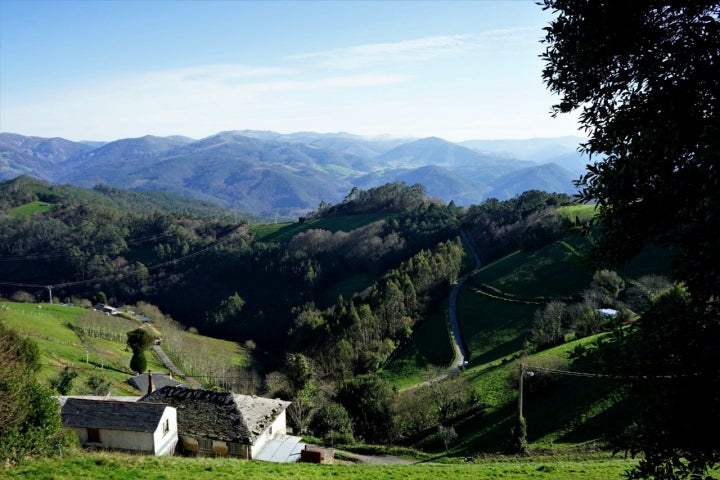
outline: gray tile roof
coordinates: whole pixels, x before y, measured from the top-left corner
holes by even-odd
[[[184,384],[168,375],[159,373],[152,373],[153,385],[156,390],[166,386],[180,386]],[[131,378],[126,382],[128,383],[140,391],[144,394],[147,393],[149,380],[149,373],[144,373]]]
[[[167,386],[157,390],[141,398],[139,402],[159,402],[177,407],[178,429],[179,434],[247,444],[253,444],[256,437],[291,403],[282,401],[223,392]]]
[[[128,401],[96,400],[73,398],[67,398],[61,410],[63,426],[70,427],[108,429],[141,432],[155,432],[167,405],[158,404],[151,404]]]

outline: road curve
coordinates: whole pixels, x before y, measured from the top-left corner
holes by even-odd
[[[470,272],[466,274],[457,281],[451,290],[449,300],[449,307],[448,315],[450,332],[452,333],[453,348],[455,353],[454,358],[453,365],[458,368],[465,365],[467,354],[463,346],[462,336],[460,330],[457,318],[457,298],[464,282],[476,272],[481,266],[480,258],[473,245],[471,240],[465,231],[461,229],[460,233],[463,241],[467,249],[471,254],[475,263],[475,268]]]

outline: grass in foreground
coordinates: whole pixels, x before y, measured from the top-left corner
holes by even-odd
[[[10,479],[21,478],[39,478],[53,480],[84,478],[121,480],[130,479],[214,479],[296,479],[309,480],[331,478],[338,479],[373,480],[409,478],[417,480],[444,478],[456,480],[488,478],[515,480],[531,478],[561,480],[598,480],[622,477],[623,472],[635,465],[635,461],[606,455],[581,458],[546,457],[477,459],[466,463],[443,464],[427,463],[404,465],[339,465],[279,464],[228,459],[136,456],[116,453],[80,453],[59,459],[40,459],[9,468],[0,467],[0,476]]]

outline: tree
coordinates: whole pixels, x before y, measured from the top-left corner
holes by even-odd
[[[563,332],[562,325],[566,310],[566,306],[563,302],[553,301],[546,305],[543,310],[537,310],[534,315],[534,320],[531,335],[532,341],[541,349],[560,344],[563,340]]]
[[[106,294],[102,291],[100,291],[94,296],[93,301],[97,304],[106,304],[107,302],[107,298]]]
[[[581,108],[580,121],[590,138],[582,147],[593,162],[577,183],[581,200],[598,203],[593,228],[592,257],[601,265],[616,265],[632,257],[649,241],[666,247],[673,253],[675,277],[686,285],[688,298],[681,316],[663,315],[656,309],[643,315],[633,333],[636,344],[650,346],[649,358],[663,359],[663,352],[674,351],[672,372],[685,380],[682,387],[655,399],[637,390],[645,401],[631,445],[633,451],[645,454],[633,475],[672,479],[691,474],[700,477],[720,461],[720,396],[707,394],[717,390],[720,380],[718,344],[720,334],[720,238],[716,233],[720,224],[720,173],[717,168],[720,145],[720,4],[716,0],[627,2],[619,0],[543,0],[544,7],[557,15],[546,29],[543,78],[551,91],[561,96],[558,104],[553,106],[555,115]],[[635,362],[635,375],[664,373],[642,363]],[[685,427],[676,422],[678,410],[703,414],[689,417]],[[657,337],[657,319],[684,327],[663,329],[664,335]],[[617,369],[624,354],[610,359]]]
[[[353,440],[352,422],[346,409],[341,405],[335,402],[329,402],[320,407],[314,414],[310,425],[313,435],[321,437],[332,444],[339,443],[351,443]]]
[[[147,361],[145,357],[145,352],[154,342],[153,336],[143,329],[139,328],[127,333],[127,346],[132,350],[133,354],[130,363],[131,370],[139,374],[144,372],[147,367]]]
[[[51,387],[56,390],[62,395],[67,395],[70,391],[72,387],[72,382],[78,375],[77,371],[73,367],[65,366],[58,376],[50,381]]]
[[[353,421],[354,432],[360,435],[368,443],[389,441],[391,437],[393,428],[393,419],[391,407],[393,400],[393,393],[388,382],[375,374],[365,374],[346,381],[341,386],[337,395],[337,400],[347,411]]]

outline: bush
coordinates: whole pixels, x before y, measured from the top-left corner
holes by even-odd
[[[13,331],[9,330],[0,321],[0,463],[16,463],[30,457],[58,454],[70,447],[71,436],[61,429],[60,410],[51,390],[38,384],[35,376],[38,369],[39,350],[34,342],[22,338]]]

